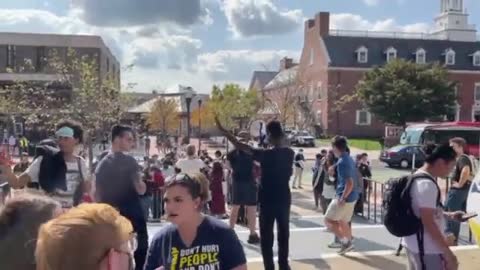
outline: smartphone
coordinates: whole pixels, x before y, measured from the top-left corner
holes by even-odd
[[[479,215],[476,213],[467,213],[461,217],[460,220],[463,222],[467,221],[472,218],[476,217]]]

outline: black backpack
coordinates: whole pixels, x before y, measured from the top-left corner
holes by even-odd
[[[437,186],[438,192],[437,204],[440,204],[440,190],[435,180],[429,174],[419,173],[421,174],[408,175],[392,179],[387,182],[382,204],[385,214],[383,218],[383,222],[388,231],[393,235],[399,237],[409,236],[418,233],[423,227],[420,218],[415,215],[412,208],[412,200],[410,192],[412,184],[417,178],[427,178],[432,180]]]

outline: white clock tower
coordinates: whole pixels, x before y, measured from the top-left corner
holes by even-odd
[[[477,33],[475,25],[469,24],[468,17],[469,15],[464,11],[464,7],[463,0],[441,0],[441,10],[440,15],[435,18],[436,30],[432,33],[438,36],[449,40],[460,41],[476,41],[476,33]]]

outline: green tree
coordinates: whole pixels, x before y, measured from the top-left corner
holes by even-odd
[[[241,128],[245,125],[247,121],[251,120],[256,114],[260,105],[260,101],[255,90],[247,91],[236,84],[226,84],[221,88],[215,85],[212,90],[211,97],[209,101],[209,105],[214,112],[220,117],[222,122],[228,128],[240,127]]]
[[[369,111],[385,122],[401,126],[405,126],[407,122],[421,121],[449,114],[455,106],[455,89],[456,83],[448,80],[448,70],[439,64],[429,65],[419,65],[410,61],[400,60],[396,60],[391,62],[384,66],[375,68],[365,74],[363,80],[359,82],[356,88],[356,94],[360,101],[365,104]]]
[[[22,115],[26,119],[26,123],[38,125],[51,130],[57,121],[68,118],[80,122],[83,126],[87,135],[85,143],[89,150],[90,163],[92,159],[92,139],[103,133],[122,118],[128,107],[130,102],[129,98],[122,92],[119,80],[115,78],[115,74],[108,73],[102,76],[97,56],[78,56],[75,50],[68,49],[65,57],[61,57],[59,53],[54,49],[45,60],[46,69],[55,76],[55,80],[35,84],[29,81],[17,81],[7,88],[6,102],[2,100],[1,104],[8,103],[4,110],[14,105],[14,109],[9,112]]]

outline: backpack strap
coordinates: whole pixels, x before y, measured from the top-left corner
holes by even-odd
[[[81,181],[84,182],[85,180],[83,173],[81,159],[78,155],[76,159],[77,161],[77,166],[78,168]]]

